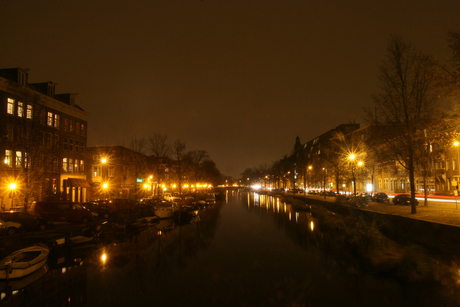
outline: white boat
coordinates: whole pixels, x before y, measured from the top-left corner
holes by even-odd
[[[160,206],[156,208],[155,208],[154,212],[156,216],[157,216],[161,219],[169,218],[173,218],[175,214],[175,208],[171,206]]]
[[[33,246],[32,246],[21,249],[14,252],[0,261],[0,279],[10,279],[21,278],[30,274],[38,270],[45,265],[49,254],[49,249],[46,245],[42,244],[38,244]]]

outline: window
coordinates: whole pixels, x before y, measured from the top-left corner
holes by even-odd
[[[68,147],[67,144],[67,138],[64,138],[64,148],[66,151]]]
[[[50,112],[48,112],[47,115],[47,125],[51,127],[53,126],[53,114]]]
[[[75,126],[76,130],[76,133],[79,134],[80,132],[80,127],[81,129],[80,124],[79,122],[76,122]]]
[[[59,136],[60,135],[56,134],[54,136],[54,142],[55,146],[58,146],[59,142]]]
[[[22,102],[18,102],[18,106],[17,115],[19,117],[23,117],[24,115],[24,104]]]
[[[100,166],[94,166],[93,169],[93,177],[97,177],[101,176],[101,170]]]
[[[446,170],[450,170],[450,161],[446,161]]]
[[[53,172],[58,172],[58,158],[54,157],[53,160]]]
[[[81,153],[84,153],[84,146],[81,146]]]
[[[47,133],[46,136],[46,145],[47,147],[51,147],[52,145],[52,135],[51,133]]]
[[[77,172],[78,174],[79,170],[79,160],[77,159],[75,159],[74,166],[74,172]]]
[[[16,161],[15,165],[18,167],[21,167],[22,165],[22,152],[20,151],[16,151]]]
[[[70,127],[69,128],[70,132],[73,132],[74,130],[74,124],[73,120],[70,120]]]
[[[9,141],[13,141],[14,139],[14,132],[13,125],[11,124],[7,124],[7,140]]]
[[[33,106],[31,105],[27,105],[27,109],[26,118],[28,119],[32,119],[33,117]]]
[[[7,167],[12,167],[12,163],[13,153],[11,150],[5,150],[5,154],[4,165]]]
[[[72,151],[73,151],[73,139],[70,139],[69,144],[69,150]]]
[[[74,171],[73,164],[73,159],[70,158],[69,161],[68,168],[68,172],[72,172]]]
[[[85,125],[83,124],[81,124],[81,128],[80,131],[82,135],[85,135]]]
[[[85,172],[84,164],[84,160],[80,160],[80,172]]]
[[[453,159],[452,163],[453,161],[452,166],[453,170],[457,170],[458,164],[457,166],[457,161],[458,160],[454,159]]]
[[[59,114],[55,114],[54,117],[54,127],[58,129],[60,128],[60,116]]]
[[[76,143],[75,146],[76,144],[75,148],[75,151],[78,152],[79,152],[79,142],[77,139],[75,143]]]
[[[69,121],[66,117],[64,120],[64,130],[67,131],[69,130]]]
[[[13,115],[14,115],[14,101],[15,100],[8,98],[7,105],[7,113]]]
[[[115,170],[115,166],[113,165],[109,165],[108,168],[108,177],[114,177]]]
[[[68,172],[68,160],[67,158],[63,158],[63,172]]]

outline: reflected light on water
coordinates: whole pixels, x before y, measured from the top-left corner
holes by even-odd
[[[101,260],[104,264],[107,260],[107,254],[105,253],[104,252],[101,256]]]
[[[289,212],[289,220],[291,220],[291,212]]]
[[[314,229],[314,223],[312,220],[310,224],[311,231],[315,230]]]

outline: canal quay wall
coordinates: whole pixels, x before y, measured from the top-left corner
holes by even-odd
[[[460,227],[443,223],[441,217],[438,222],[423,220],[423,214],[416,214],[411,217],[398,215],[393,213],[385,213],[373,211],[372,206],[360,208],[342,205],[335,202],[335,197],[329,197],[325,199],[315,196],[311,197],[303,196],[269,193],[270,195],[284,197],[291,197],[307,204],[321,206],[334,213],[344,216],[360,217],[365,221],[371,223],[376,222],[382,234],[395,241],[403,245],[417,244],[437,253],[455,255],[460,255]],[[409,207],[405,206],[400,209],[410,211]],[[394,206],[385,204],[389,209],[396,207]]]

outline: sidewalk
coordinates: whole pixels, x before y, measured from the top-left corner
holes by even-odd
[[[460,202],[458,205],[458,210],[455,203],[445,204],[441,205],[428,203],[428,206],[424,206],[424,202],[421,200],[416,209],[416,214],[411,214],[411,206],[399,206],[393,205],[391,201],[387,203],[370,202],[367,207],[361,207],[362,210],[374,211],[380,213],[392,215],[397,215],[405,217],[442,224],[460,227]],[[295,197],[303,197],[323,200],[330,202],[335,202],[335,197],[329,197],[308,195],[304,196],[301,194],[296,194]],[[289,195],[295,196],[292,194],[284,194]]]

